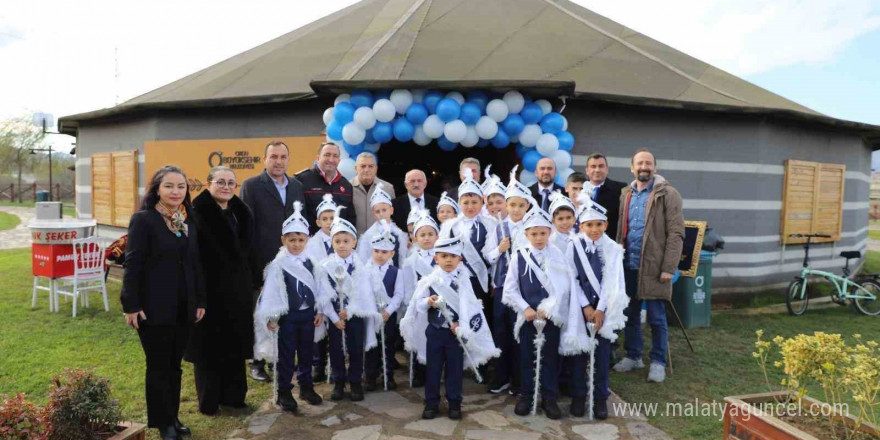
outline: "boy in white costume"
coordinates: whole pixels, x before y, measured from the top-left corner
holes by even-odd
[[[394,211],[392,201],[388,193],[384,191],[382,182],[376,182],[376,187],[370,200],[371,212],[375,221],[372,226],[363,233],[358,242],[357,252],[362,262],[367,262],[371,260],[371,243],[374,238],[383,234],[383,227],[379,224],[383,219],[390,225],[395,253],[392,263],[395,267],[400,268],[403,260],[406,256],[409,245],[408,234],[404,232],[394,224],[391,218]]]
[[[320,229],[312,235],[306,246],[306,253],[310,259],[316,262],[321,262],[333,253],[330,234],[332,224],[335,214],[337,206],[331,194],[324,194],[322,202],[316,207],[316,224]],[[327,380],[327,365],[329,358],[329,338],[324,338],[315,343],[314,356],[312,364],[314,369],[313,375],[313,380],[319,383]],[[328,325],[325,321],[324,326]]]
[[[403,270],[403,278],[404,290],[406,297],[404,301],[409,306],[413,294],[419,281],[430,274],[436,265],[434,258],[435,253],[434,246],[438,238],[439,227],[431,216],[429,210],[422,210],[417,212],[418,219],[414,222],[413,233],[413,244],[409,257],[405,260]],[[419,363],[411,350],[410,352],[410,382],[412,387],[419,387],[424,386],[425,376],[425,368],[423,363]]]

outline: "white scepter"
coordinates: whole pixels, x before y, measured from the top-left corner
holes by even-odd
[[[382,360],[383,374],[383,387],[386,392],[388,390],[387,383],[387,377],[388,373],[387,362],[385,354],[385,334],[384,327],[385,322],[381,314],[385,310],[386,304],[384,297],[378,290],[375,294],[377,305],[380,315],[380,355]]]
[[[545,319],[537,318],[533,322],[537,332],[535,338],[534,343],[536,354],[536,363],[533,396],[531,415],[535,415],[537,411],[537,406],[540,384],[541,363],[542,355],[542,349],[545,342],[545,337],[543,333],[546,323]]]
[[[482,378],[475,363],[474,362],[466,345],[466,341],[461,336],[459,332],[454,332],[459,343],[466,357],[472,368],[478,383],[482,383]],[[437,299],[434,303],[434,307],[439,309],[445,320],[451,325],[453,321],[449,312],[446,306],[446,301],[444,297],[440,295],[437,295]]]
[[[594,373],[595,351],[597,347],[596,343],[596,335],[597,331],[594,322],[587,322],[586,325],[591,342],[590,359],[588,377],[588,420],[594,420],[593,408],[594,378]]]
[[[342,265],[337,265],[334,271],[334,277],[336,280],[336,289],[341,308],[346,309],[347,295],[344,290],[342,285],[345,278],[346,270]],[[346,334],[345,329],[342,329],[342,338],[343,358],[347,357]]]

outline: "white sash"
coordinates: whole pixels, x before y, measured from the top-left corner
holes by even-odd
[[[470,267],[473,271],[481,286],[484,292],[488,290],[488,270],[478,251],[475,248],[473,244],[470,240],[471,229],[468,228],[467,234],[463,242],[463,255],[466,262],[466,268]],[[456,229],[460,227],[461,223],[460,221],[455,227]],[[480,221],[478,218],[474,220],[475,224]],[[486,228],[486,232],[488,235],[488,228]]]
[[[548,293],[548,297],[555,297],[555,289],[553,285],[545,271],[537,265],[531,257],[530,252],[528,248],[522,248],[518,251],[526,262],[528,269],[535,273],[536,276],[541,284]]]
[[[374,293],[376,297],[377,306],[381,309],[380,312],[384,311],[384,307],[388,305],[390,301],[390,296],[382,278],[378,276],[380,272],[378,266],[371,262],[370,265],[370,269],[369,273]]]
[[[591,286],[598,296],[601,291],[601,285],[596,276],[588,260],[584,249],[581,243],[580,237],[575,236],[572,240],[574,248],[575,248],[583,269]],[[599,246],[596,246],[596,252],[599,252]]]
[[[329,258],[322,263],[322,265],[326,272],[335,282],[335,290],[337,293],[337,297],[343,305],[348,296],[344,287],[344,285],[352,285],[353,283],[351,276],[347,270],[347,265],[343,259],[336,257],[338,258]],[[356,266],[354,270],[358,270]]]
[[[310,272],[301,264],[296,263],[293,257],[286,257],[281,260],[281,266],[283,270],[294,276],[297,280],[308,288],[312,292],[313,296],[316,295],[316,292],[314,275]],[[313,268],[317,267],[314,261],[311,261]]]
[[[461,313],[459,313],[460,307],[460,294],[455,290],[441,277],[437,277],[431,285],[431,288],[445,299],[447,305],[462,319]],[[464,317],[468,319],[471,317]]]

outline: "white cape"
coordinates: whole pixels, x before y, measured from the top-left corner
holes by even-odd
[[[364,319],[365,333],[365,350],[375,347],[377,343],[375,324],[377,319],[382,319],[378,313],[375,298],[372,292],[369,274],[367,268],[358,257],[356,253],[352,253],[354,268],[353,273],[349,275],[342,265],[343,260],[334,254],[328,257],[320,263],[324,276],[320,282],[327,291],[331,303],[339,297],[339,291],[344,292],[348,297],[347,309],[349,317],[360,317]],[[332,276],[336,285],[334,289],[328,279]],[[335,280],[337,274],[341,275],[342,279],[341,283]],[[337,266],[342,270],[337,272]],[[328,326],[334,324],[327,322]]]
[[[523,247],[511,256],[511,260],[516,259],[521,254],[526,262],[526,267],[515,265],[511,262],[505,279],[518,279],[520,273],[513,273],[514,266],[524,275],[528,270],[528,276],[537,277],[548,293],[548,297],[540,302],[536,311],[542,311],[547,315],[548,319],[558,327],[562,328],[568,312],[571,282],[572,277],[566,260],[563,254],[553,246],[549,244],[544,248],[546,272],[541,272],[540,268],[529,263],[534,263],[530,256],[530,247]],[[516,298],[517,293],[504,289],[501,302],[515,310]],[[518,313],[514,328],[514,337],[519,343],[519,332],[525,321],[524,313]]]
[[[370,262],[372,259],[372,247],[371,243],[374,238],[382,233],[382,224],[376,221],[372,226],[365,231],[360,237],[357,244],[356,251],[362,262]],[[404,260],[408,254],[408,247],[409,239],[408,234],[404,232],[393,222],[388,222],[392,233],[398,241],[397,249],[395,249],[396,254],[400,266],[402,266]]]

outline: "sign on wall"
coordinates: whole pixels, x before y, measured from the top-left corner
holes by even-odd
[[[818,234],[829,235],[831,238],[812,238],[810,242],[832,242],[840,240],[842,225],[842,216],[846,165],[793,160],[786,160],[783,190],[783,204],[781,224],[781,241],[785,244],[798,244],[807,242],[805,238],[791,238],[791,234]]]
[[[166,165],[177,165],[187,174],[192,197],[196,195],[207,187],[207,174],[212,167],[222,165],[234,169],[239,184],[250,177],[260,174],[263,169],[262,160],[266,146],[270,141],[279,140],[283,142],[289,147],[290,155],[288,174],[292,175],[300,170],[310,167],[316,158],[318,148],[326,138],[322,136],[304,137],[254,138],[228,139],[145,141],[145,166],[147,179],[159,168]],[[240,187],[235,191],[238,194]]]

